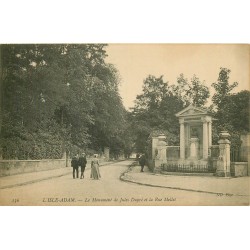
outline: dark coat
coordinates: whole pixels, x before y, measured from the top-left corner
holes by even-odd
[[[145,156],[141,156],[139,159],[139,163],[142,167],[143,166],[146,164],[146,160]]]
[[[78,167],[78,159],[75,157],[73,157],[71,161],[71,167],[74,167],[72,168],[77,167]]]
[[[78,162],[79,166],[84,167],[82,166],[86,166],[87,162],[86,156],[81,156],[80,155],[79,160]]]

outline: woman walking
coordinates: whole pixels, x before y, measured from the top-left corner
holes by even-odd
[[[99,170],[99,162],[97,158],[97,155],[95,155],[94,158],[91,163],[91,173],[90,178],[97,179],[97,180],[101,178],[101,176]]]

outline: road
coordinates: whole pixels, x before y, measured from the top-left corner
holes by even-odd
[[[232,197],[219,197],[215,194],[211,194],[155,187],[152,187],[125,182],[120,180],[120,175],[129,168],[131,161],[124,161],[102,166],[100,170],[102,177],[100,180],[93,180],[89,178],[90,174],[90,170],[87,166],[84,179],[73,179],[71,174],[56,178],[49,179],[26,185],[13,187],[0,190],[0,196],[1,204],[8,205],[51,205],[55,206],[66,205],[139,205],[238,205],[245,204],[247,198],[234,196]]]

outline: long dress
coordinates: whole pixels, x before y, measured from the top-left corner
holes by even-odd
[[[93,159],[91,163],[91,173],[90,178],[97,179],[101,178],[100,172],[99,169],[99,163],[98,159]]]

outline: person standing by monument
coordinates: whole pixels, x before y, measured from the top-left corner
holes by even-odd
[[[79,174],[78,165],[79,165],[78,160],[80,159],[78,159],[79,157],[77,153],[75,156],[74,155],[71,161],[71,166],[73,169],[73,179],[75,179],[75,174],[76,172],[76,177],[79,178]]]
[[[142,154],[139,159],[139,163],[141,167],[141,172],[145,172],[143,170],[146,163],[146,159],[144,154]]]
[[[83,154],[79,157],[79,159],[78,163],[81,168],[81,177],[79,178],[83,179],[84,177],[84,173],[87,162],[86,156],[85,153],[81,153]]]

